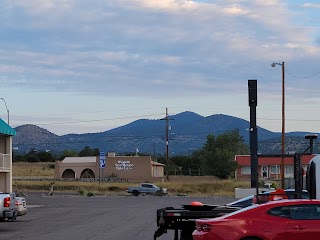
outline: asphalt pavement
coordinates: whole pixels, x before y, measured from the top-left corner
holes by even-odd
[[[193,201],[199,201],[208,204],[224,204],[235,200],[234,198],[226,197],[196,197],[166,196],[162,197],[156,196],[140,196],[136,197],[132,196],[95,196],[91,197],[61,193],[50,196],[44,193],[29,193],[26,197],[28,211],[27,215],[18,217],[16,221],[6,221],[0,222],[0,240],[11,240],[15,239],[24,240],[61,240],[61,239],[74,240],[153,240],[153,235],[157,228],[156,221],[156,210],[165,207],[179,207],[184,204],[188,204]],[[167,234],[162,235],[158,240],[173,240],[173,231],[169,230]]]

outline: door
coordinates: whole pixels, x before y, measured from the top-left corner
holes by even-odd
[[[268,166],[262,166],[262,174],[261,174],[263,178],[268,178],[269,177],[268,170]]]
[[[307,205],[291,206],[291,220],[288,224],[286,232],[287,240],[299,240],[303,239],[312,240],[316,240],[320,239],[320,205],[309,205],[305,204]]]

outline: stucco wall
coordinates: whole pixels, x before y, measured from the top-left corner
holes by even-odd
[[[151,156],[106,156],[105,160],[106,162],[106,168],[101,169],[99,174],[99,157],[100,156],[96,157],[96,162],[78,163],[65,163],[62,161],[55,161],[55,178],[61,178],[63,173],[67,169],[71,169],[75,172],[76,178],[80,178],[81,172],[86,168],[91,169],[94,173],[96,178],[100,177],[103,178],[114,176],[113,177],[133,179],[150,179],[154,176],[159,178],[163,177],[164,170],[164,166],[159,165],[152,165]]]
[[[106,167],[103,172],[104,176],[107,177],[114,175],[121,178],[148,178],[152,177],[151,170],[151,157],[149,156],[119,156],[109,157],[110,156],[106,157]]]
[[[7,182],[6,177],[7,173],[4,173],[0,172],[0,191],[3,192],[7,192],[6,188]]]
[[[64,171],[68,169],[72,169],[75,173],[75,178],[80,178],[80,176],[83,170],[87,169],[91,169],[94,172],[95,176],[93,177],[97,178],[99,177],[99,173],[97,163],[63,163],[63,161],[56,161],[55,164],[55,178],[61,178]]]

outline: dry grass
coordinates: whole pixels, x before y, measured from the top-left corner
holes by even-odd
[[[40,163],[39,163],[17,162],[19,163],[13,163],[13,177],[54,177],[54,162]]]
[[[171,194],[178,195],[185,195],[208,196],[234,196],[235,188],[245,188],[250,187],[250,182],[246,181],[240,181],[232,179],[228,180],[217,180],[205,182],[186,182],[182,183],[180,182],[158,183],[159,186],[167,188]]]
[[[250,181],[242,181],[231,179],[229,180],[216,180],[197,182],[180,182],[154,183],[162,188],[167,188],[170,195],[208,196],[234,196],[235,188],[245,188],[250,187]],[[127,194],[126,190],[128,186],[136,186],[139,184],[129,183],[108,183],[78,182],[64,182],[56,181],[54,184],[54,191],[61,191],[84,192],[92,192],[96,194],[118,194],[116,195]],[[13,177],[45,177],[49,178],[54,176],[54,170],[52,167],[52,163],[13,163]],[[17,181],[13,180],[13,188],[23,192],[34,191],[49,191],[49,187],[50,181]]]

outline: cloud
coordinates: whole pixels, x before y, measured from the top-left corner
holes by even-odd
[[[303,7],[308,8],[320,8],[320,3],[307,3],[303,4]]]
[[[26,84],[18,87],[52,91],[77,91],[92,94],[104,94],[107,88],[112,96],[120,92],[127,94],[137,94],[136,89],[146,89],[147,94],[160,97],[163,93],[170,94],[182,94],[196,92],[209,92],[217,89],[217,95],[231,86],[238,86],[236,80],[242,74],[241,79],[247,79],[250,71],[259,74],[259,70],[253,70],[252,65],[266,66],[266,62],[271,62],[276,60],[297,61],[306,57],[319,55],[319,45],[314,45],[315,40],[311,36],[311,31],[306,28],[299,28],[291,21],[296,17],[281,0],[263,1],[208,1],[204,3],[199,1],[173,0],[114,0],[89,2],[81,0],[48,1],[36,0],[23,1],[13,0],[5,0],[3,7],[5,13],[0,17],[3,35],[6,39],[1,40],[0,72],[3,74],[1,84],[12,78],[10,87],[22,81]],[[177,91],[173,87],[182,88],[184,91]],[[243,91],[236,87],[234,91]]]

